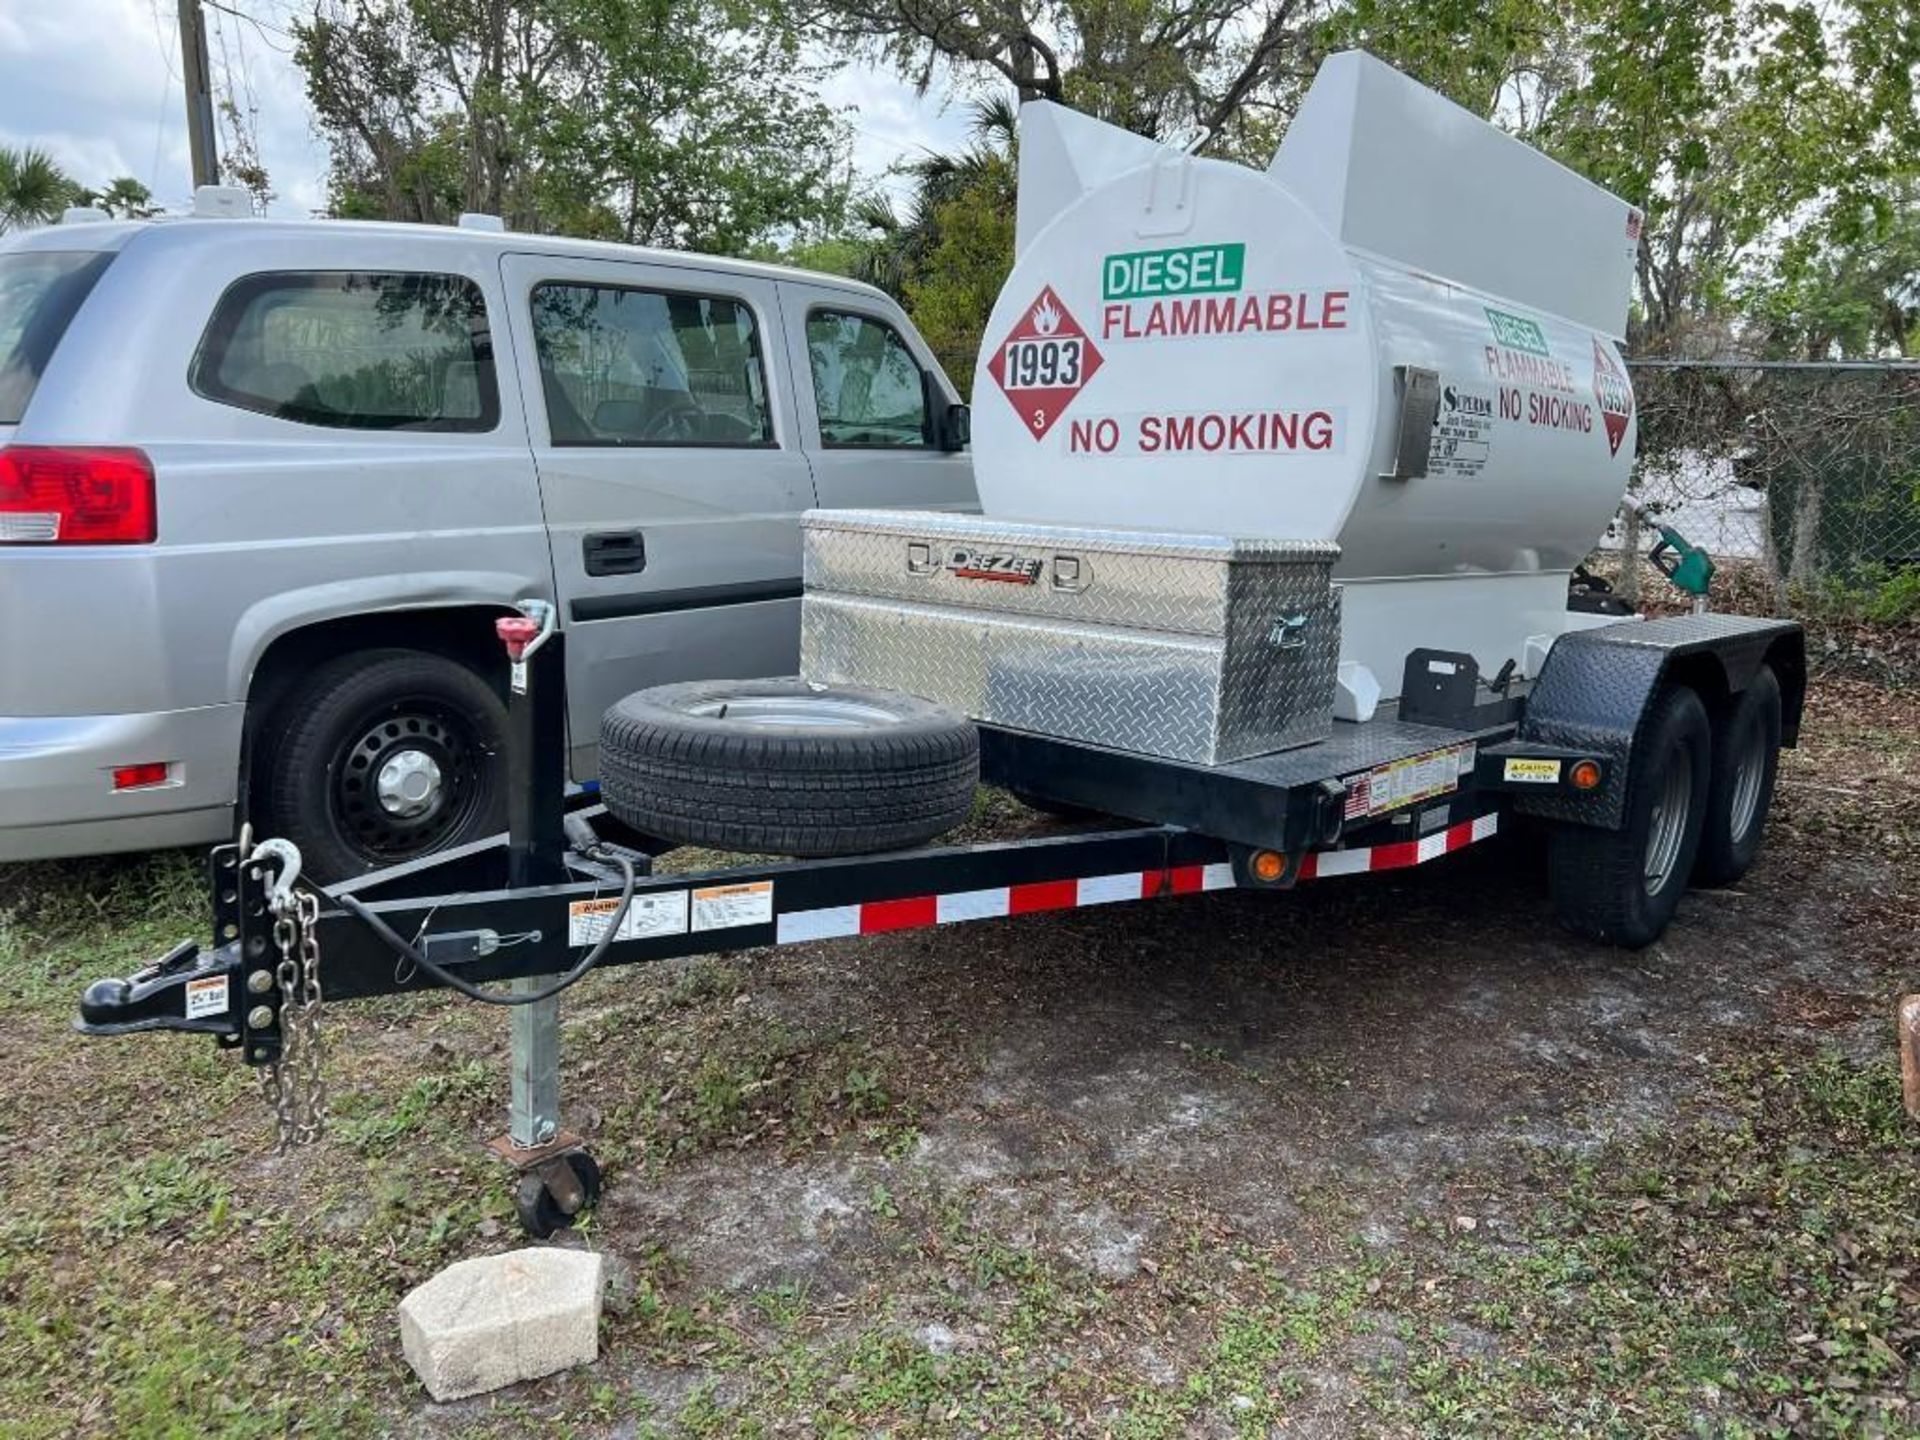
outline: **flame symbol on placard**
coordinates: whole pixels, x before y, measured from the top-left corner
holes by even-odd
[[[1032,313],[1032,320],[1035,330],[1042,336],[1052,335],[1057,329],[1061,320],[1061,313],[1051,302],[1050,298],[1043,296]]]

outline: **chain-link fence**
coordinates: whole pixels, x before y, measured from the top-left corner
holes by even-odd
[[[1713,555],[1730,587],[1740,587],[1782,609],[1837,610],[1878,619],[1906,619],[1920,609],[1920,367],[1898,364],[1713,363],[1642,361],[1633,365],[1640,420],[1639,458],[1629,493],[1643,513],[1624,508],[1601,542],[1602,555],[1643,554],[1659,526],[1669,526]],[[1633,592],[1645,572],[1631,564],[1620,568],[1620,585]]]

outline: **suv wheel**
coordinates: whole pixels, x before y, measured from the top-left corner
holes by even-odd
[[[415,651],[393,649],[350,653],[323,664],[297,684],[267,719],[257,833],[284,837],[299,845],[307,871],[323,882],[342,879],[490,835],[505,827],[504,764],[507,719],[504,705],[487,682],[460,663]]]

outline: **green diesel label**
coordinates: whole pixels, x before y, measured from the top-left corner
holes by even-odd
[[[1238,292],[1243,282],[1245,244],[1235,243],[1108,255],[1103,262],[1103,299],[1114,300],[1184,294]]]
[[[1497,343],[1508,348],[1524,351],[1543,357],[1550,357],[1550,351],[1543,330],[1534,320],[1487,307],[1485,311]]]

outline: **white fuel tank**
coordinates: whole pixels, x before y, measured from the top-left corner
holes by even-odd
[[[973,397],[974,465],[984,511],[1010,519],[1339,542],[1337,577],[1351,581],[1530,576],[1529,607],[1563,608],[1561,576],[1589,552],[1625,491],[1635,447],[1634,399],[1620,352],[1640,216],[1631,207],[1368,56],[1352,51],[1328,60],[1267,173],[1169,150],[1053,105],[1023,109],[1017,260],[986,331]],[[1490,666],[1519,655],[1529,634],[1558,628],[1536,617],[1497,624],[1458,618],[1453,636]],[[1491,602],[1456,591],[1466,610],[1487,611]]]

